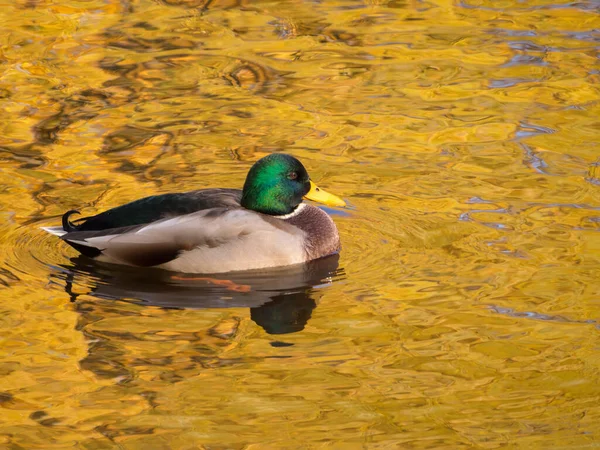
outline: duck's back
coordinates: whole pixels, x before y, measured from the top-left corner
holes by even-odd
[[[75,225],[71,225],[72,229],[65,227],[65,231],[95,231],[139,225],[148,224],[162,219],[180,216],[207,209],[218,208],[225,208],[232,209],[239,208],[243,191],[235,189],[204,189],[183,193],[172,193],[149,196],[108,210],[97,215],[75,221]],[[62,222],[68,224],[68,215],[67,220]]]

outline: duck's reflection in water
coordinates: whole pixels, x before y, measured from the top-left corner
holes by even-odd
[[[71,259],[71,264],[61,266],[52,276],[53,281],[62,283],[73,302],[80,295],[85,294],[104,299],[124,301],[170,309],[193,309],[249,307],[251,319],[269,334],[286,334],[303,330],[316,306],[313,296],[316,289],[344,276],[338,265],[339,255],[334,255],[301,265],[256,271],[209,275],[181,274],[154,269],[141,269],[100,263],[81,257]]]

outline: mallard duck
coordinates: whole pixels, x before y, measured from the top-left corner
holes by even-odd
[[[182,193],[161,194],[140,199],[95,215],[71,222],[70,217],[79,211],[71,210],[62,215],[62,227],[43,227],[48,232],[59,237],[82,254],[100,261],[144,267],[157,267],[173,271],[193,273],[218,273],[299,264],[339,252],[340,240],[336,226],[327,213],[318,208],[301,202],[305,198],[332,206],[345,206],[345,201],[320,189],[313,183],[301,162],[288,154],[271,154],[257,161],[250,169],[242,190],[234,189],[205,189]]]

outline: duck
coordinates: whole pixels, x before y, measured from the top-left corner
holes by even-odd
[[[289,154],[272,153],[256,161],[249,171],[242,189],[214,188],[178,193],[159,194],[139,199],[92,216],[71,220],[71,215],[80,214],[78,210],[68,210],[62,217],[62,226],[41,227],[56,236],[86,257],[109,263],[141,267],[151,267],[186,273],[218,273],[270,268],[304,263],[338,253],[341,249],[339,233],[333,219],[321,208],[302,202],[306,199],[330,206],[341,207],[346,205],[344,200],[317,187],[300,161]]]

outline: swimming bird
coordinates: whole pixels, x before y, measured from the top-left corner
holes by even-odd
[[[62,215],[62,226],[44,227],[46,231],[57,236],[84,255],[100,261],[143,267],[157,267],[173,271],[192,273],[218,273],[299,264],[340,252],[340,240],[336,226],[327,213],[316,207],[302,202],[303,198],[333,206],[345,206],[345,201],[318,188],[311,180],[300,160],[286,154],[274,153],[260,159],[250,168],[242,190],[217,188],[156,195],[140,199],[95,215],[71,222],[70,217],[79,211],[71,210]]]

